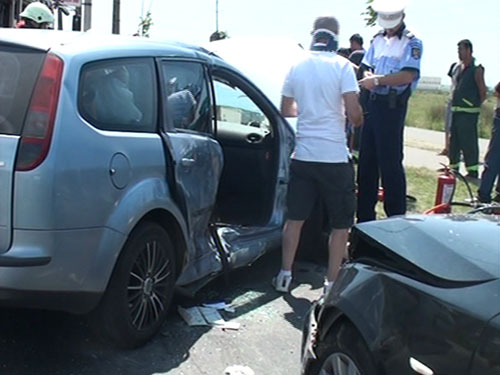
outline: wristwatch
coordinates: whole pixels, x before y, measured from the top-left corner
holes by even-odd
[[[379,86],[380,82],[379,83],[379,79],[380,78],[376,77],[374,79],[375,86]]]

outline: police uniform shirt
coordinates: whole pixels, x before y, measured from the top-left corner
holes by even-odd
[[[406,29],[403,25],[398,33],[394,36],[390,38],[386,36],[383,30],[375,36],[368,50],[363,59],[362,63],[374,70],[374,74],[379,75],[384,75],[396,73],[402,70],[414,70],[418,72],[411,85],[412,92],[415,89],[420,75],[420,65],[423,47],[422,42]],[[372,91],[378,94],[387,95],[390,89],[395,89],[399,95],[409,86],[405,84],[400,86],[386,86],[382,85],[375,87]]]

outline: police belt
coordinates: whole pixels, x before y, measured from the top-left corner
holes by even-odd
[[[381,102],[388,103],[390,109],[391,108],[404,107],[407,103],[411,92],[408,88],[398,95],[395,90],[391,90],[388,94],[384,95],[371,92],[369,95],[369,101],[376,101]]]

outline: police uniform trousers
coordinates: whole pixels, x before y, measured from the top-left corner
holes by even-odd
[[[464,160],[467,171],[472,172],[477,172],[479,167],[479,157],[478,134],[477,126],[479,114],[477,113],[457,112],[453,112],[450,136],[449,158],[450,166],[453,168],[458,169],[460,158],[460,152],[463,152]]]
[[[500,178],[500,109],[497,109],[493,122],[492,132],[485,158],[484,170],[481,176],[481,182],[478,193],[482,202],[490,202],[490,195],[496,178]],[[498,195],[500,181],[497,181],[497,193]]]
[[[375,99],[370,99],[368,103],[368,112],[365,116],[361,138],[357,180],[358,184],[358,207],[357,216],[358,222],[376,220],[375,205],[376,205],[380,178],[384,191],[384,210],[388,216],[406,214],[406,179],[403,164],[403,137],[404,125],[407,109],[407,103],[401,104],[391,109],[389,103],[383,96],[376,96]]]

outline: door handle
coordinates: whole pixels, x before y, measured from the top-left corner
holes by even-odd
[[[247,135],[247,142],[252,143],[252,144],[261,142],[263,138],[260,134],[255,133],[251,133]]]
[[[181,165],[185,167],[189,167],[193,165],[195,163],[195,159],[191,158],[182,158],[181,161]]]

